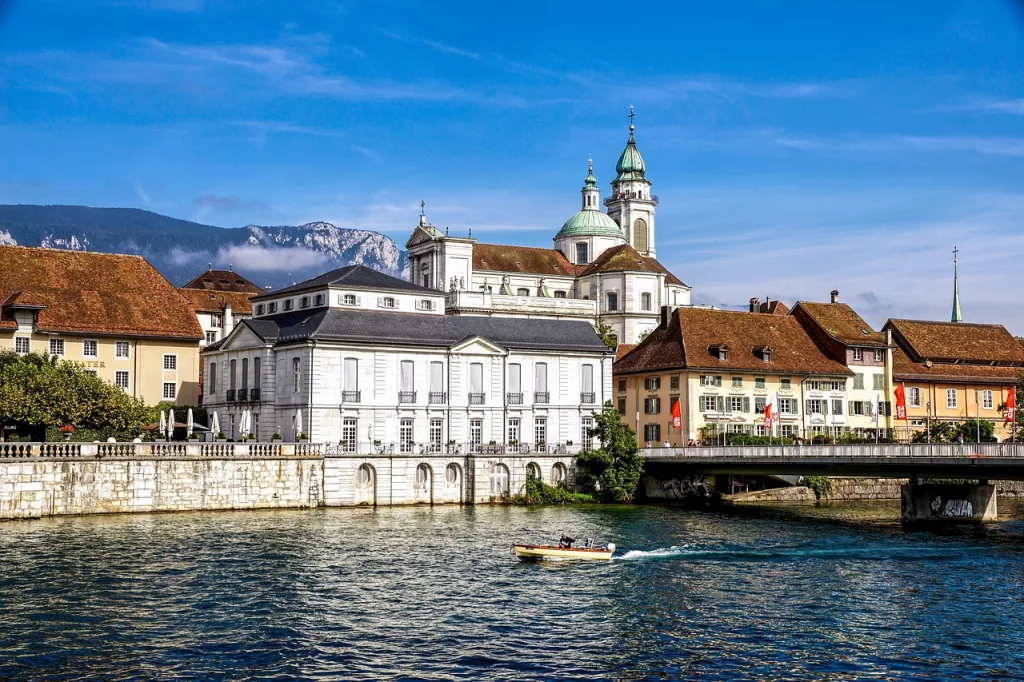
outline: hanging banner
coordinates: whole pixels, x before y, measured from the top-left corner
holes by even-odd
[[[907,420],[905,398],[905,387],[903,383],[900,383],[895,390],[896,404],[896,418],[902,420]]]
[[[681,414],[680,401],[676,400],[672,406],[671,412],[672,416],[672,429],[681,429]]]

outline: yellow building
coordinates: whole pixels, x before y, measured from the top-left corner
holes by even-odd
[[[690,440],[713,441],[729,434],[768,435],[764,425],[765,404],[771,402],[776,405],[780,418],[774,436],[804,437],[841,433],[848,429],[846,409],[854,372],[823,352],[795,316],[692,308],[679,308],[670,314],[665,310],[660,327],[613,365],[615,397],[624,422],[636,430],[641,446],[686,445]],[[680,429],[672,427],[672,407],[680,402]]]
[[[905,428],[906,438],[938,422],[959,423],[969,419],[981,418],[996,423],[995,436],[1001,440],[1009,436],[1010,430],[1000,407],[1005,404],[1009,390],[1016,382],[1018,373],[1024,370],[1024,349],[1002,325],[977,324],[890,319],[883,329],[890,330],[897,348],[894,352],[893,367],[894,384],[904,384],[908,420],[893,422],[898,435]]]
[[[143,257],[0,245],[0,349],[47,354],[75,362],[151,405],[163,401],[192,405],[197,402],[199,382],[199,344],[204,335],[186,299]]]

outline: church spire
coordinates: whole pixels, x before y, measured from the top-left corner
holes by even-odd
[[[600,210],[599,200],[600,196],[596,178],[593,174],[593,162],[591,158],[588,161],[588,174],[585,179],[585,183],[582,189],[582,210]]]
[[[951,322],[957,323],[962,322],[962,317],[958,291],[958,250],[955,246],[953,250],[954,260],[954,280],[953,303],[951,318]]]

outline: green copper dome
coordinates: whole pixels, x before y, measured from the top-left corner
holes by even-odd
[[[613,236],[622,238],[623,234],[618,224],[606,214],[596,209],[585,209],[578,212],[565,222],[555,238],[583,236]]]
[[[633,134],[633,127],[631,124],[629,138],[626,147],[620,156],[616,165],[617,176],[615,181],[644,180],[644,176],[646,169],[645,164],[636,146]]]

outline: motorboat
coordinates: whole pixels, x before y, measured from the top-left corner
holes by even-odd
[[[615,544],[609,542],[605,547],[595,546],[592,539],[588,539],[578,542],[573,539],[563,536],[562,541],[557,545],[538,545],[517,543],[513,545],[514,552],[520,560],[610,560],[616,548]]]

